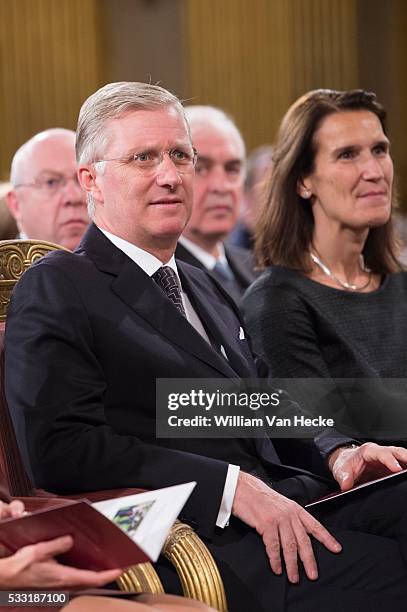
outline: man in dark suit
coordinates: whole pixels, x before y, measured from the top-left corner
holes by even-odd
[[[221,284],[238,303],[245,290],[255,279],[254,258],[249,250],[223,242],[237,224],[240,206],[243,196],[243,186],[245,174],[245,145],[241,134],[232,119],[221,110],[210,106],[197,106],[186,106],[185,111],[191,130],[193,144],[198,153],[194,191],[194,202],[191,217],[179,241],[176,251],[176,258],[207,271]]]
[[[6,335],[6,392],[22,450],[37,485],[58,492],[133,486],[155,488],[195,479],[197,485],[181,516],[206,540],[219,565],[226,587],[231,612],[256,611],[294,612],[314,610],[369,611],[385,605],[394,612],[404,611],[407,594],[407,555],[406,486],[386,486],[367,496],[354,495],[350,504],[328,505],[313,516],[300,505],[331,489],[333,482],[281,464],[270,439],[157,439],[155,435],[156,378],[251,378],[258,373],[234,303],[208,275],[173,258],[177,239],[187,223],[191,208],[195,155],[181,105],[173,95],[159,87],[137,83],[116,83],[104,86],[83,104],[78,122],[77,147],[80,182],[87,192],[93,223],[76,252],[54,252],[30,267],[16,287],[9,313]],[[398,471],[407,461],[407,450],[368,444],[353,449],[340,436],[325,443],[324,451],[337,481],[346,488],[359,478],[379,470]],[[333,532],[342,545],[327,531],[322,522]]]

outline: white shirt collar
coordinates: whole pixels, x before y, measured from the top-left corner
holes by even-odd
[[[132,260],[143,269],[143,271],[151,277],[159,268],[163,266],[162,262],[152,254],[117,236],[99,227],[98,229],[120,250],[123,252]],[[210,341],[203,325],[198,315],[188,297],[184,292],[180,281],[174,254],[165,265],[170,266],[176,274],[181,292],[181,296],[186,314],[187,320],[204,339],[209,345]],[[221,346],[221,351],[225,358],[228,359],[223,346]]]
[[[208,270],[212,270],[215,266],[218,260],[222,263],[227,264],[227,258],[226,260],[225,250],[222,242],[218,242],[219,257],[217,258],[212,255],[193,242],[189,239],[182,235],[179,239],[179,243],[183,246],[205,266]]]
[[[151,276],[160,268],[164,265],[171,267],[177,275],[179,281],[179,277],[174,255],[170,259],[165,265],[160,260],[150,253],[119,237],[99,227],[98,229],[118,248],[123,252],[138,265],[142,268],[145,273]]]

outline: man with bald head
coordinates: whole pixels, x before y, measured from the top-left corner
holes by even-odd
[[[212,106],[186,106],[185,111],[191,130],[193,143],[198,153],[195,179],[193,208],[191,218],[180,239],[176,252],[176,257],[190,264],[207,270],[227,291],[238,303],[243,292],[254,279],[254,259],[249,251],[233,245],[225,245],[223,242],[236,225],[239,213],[239,206],[242,199],[245,170],[245,145],[241,134],[231,118],[221,110]]]
[[[78,182],[76,171],[75,146],[75,132],[61,128],[52,128],[36,134],[19,148],[12,159],[11,176],[12,189],[7,196],[7,204],[18,225],[21,238],[44,240],[58,244],[73,251],[79,243],[89,223],[85,195]]]

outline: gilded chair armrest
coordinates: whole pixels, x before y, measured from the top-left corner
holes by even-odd
[[[191,527],[183,523],[176,521],[169,534],[165,543],[163,551],[164,556],[173,564],[178,575],[182,586],[184,595],[202,602],[222,612],[227,612],[226,595],[220,573],[212,556],[208,549]]]
[[[138,593],[144,592],[145,593],[160,594],[164,593],[164,589],[159,577],[151,563],[147,562],[148,563],[142,563],[129,567],[116,581],[120,589],[124,591],[134,591]]]

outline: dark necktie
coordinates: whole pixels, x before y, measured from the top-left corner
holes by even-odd
[[[212,271],[215,277],[221,282],[223,286],[232,296],[237,302],[244,291],[239,284],[235,276],[228,263],[217,261]]]
[[[235,279],[232,271],[227,263],[226,264],[218,260],[215,265],[213,269],[215,271],[224,279],[228,281],[232,281],[232,283]]]
[[[152,276],[153,279],[164,292],[182,314],[182,315],[186,317],[186,315],[182,301],[181,293],[176,273],[170,266],[163,266],[156,271]]]

